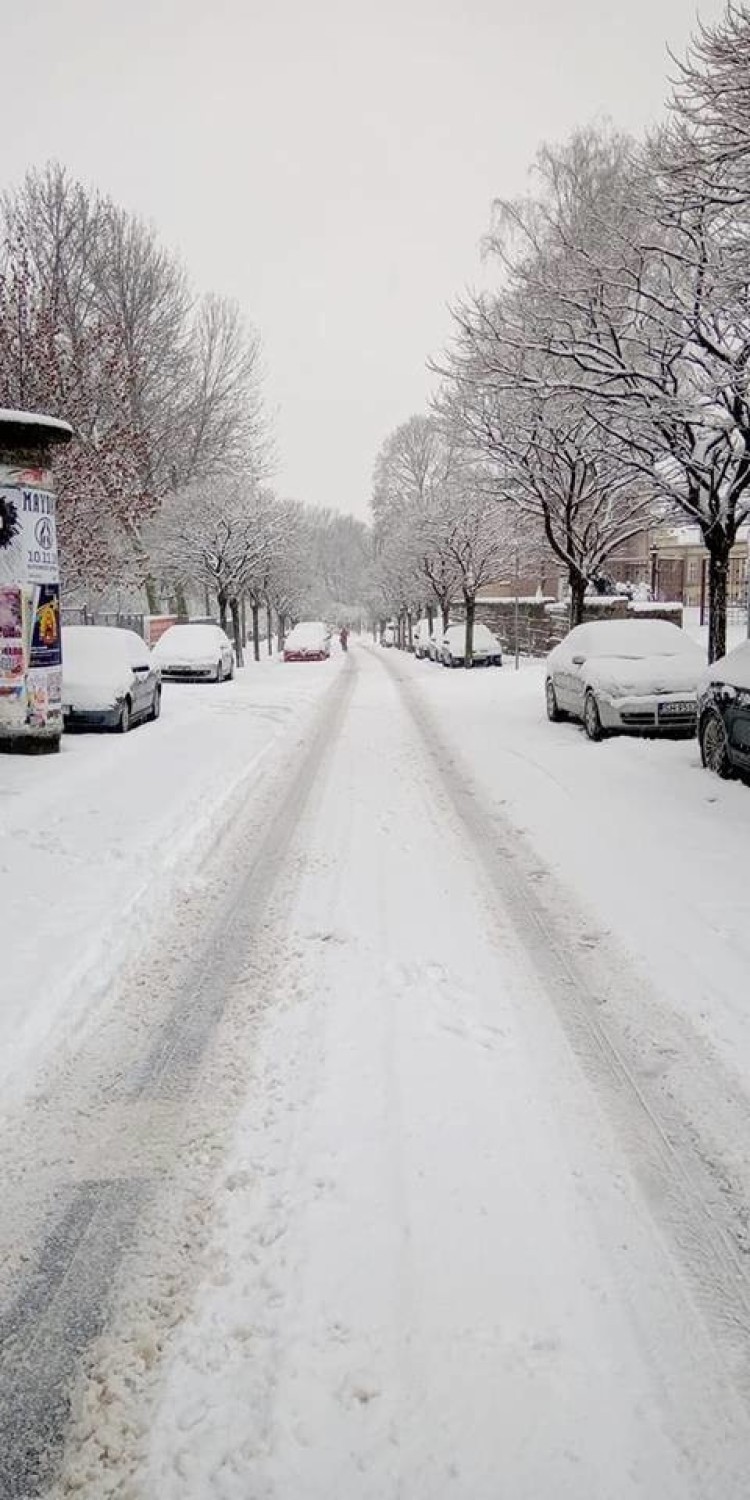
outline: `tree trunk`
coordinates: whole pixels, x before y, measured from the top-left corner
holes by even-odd
[[[181,584],[177,584],[175,591],[176,612],[179,620],[187,620],[189,615],[185,594],[184,586]]]
[[[723,535],[718,537],[713,535],[706,541],[709,548],[709,615],[708,660],[710,664],[726,654],[727,603],[729,560],[731,545]]]
[[[208,587],[204,588],[205,616],[208,618],[212,615],[211,598]]]
[[[230,602],[230,606],[234,639],[237,667],[243,667],[243,646],[241,622],[240,607],[237,599],[233,598]]]
[[[406,629],[407,637],[406,641],[407,649],[411,652],[413,649],[413,623],[411,611],[407,611],[406,618]]]
[[[222,592],[218,592],[217,596],[219,612],[219,622],[222,629],[227,633],[227,607],[228,603],[226,595]]]
[[[427,604],[426,611],[426,615],[428,622],[428,629],[430,637],[432,637],[434,633],[434,625],[435,611],[433,606]]]
[[[441,606],[442,623],[443,633],[449,628],[450,616],[450,601],[444,601]]]
[[[473,664],[473,645],[476,601],[475,596],[464,593],[464,597],[466,609],[465,636],[465,651],[464,664],[466,668],[471,668]]]
[[[243,595],[241,603],[241,625],[243,645],[247,642],[247,630],[246,607],[246,597]]]
[[[569,571],[570,597],[570,614],[569,625],[571,629],[583,621],[585,595],[587,584],[587,580],[578,570],[571,567]]]
[[[271,605],[267,602],[266,609],[267,631],[267,647],[268,655],[271,656],[273,652],[273,614]]]
[[[259,623],[260,607],[258,603],[253,601],[251,605],[253,644],[253,654],[256,662],[260,662],[260,640]]]
[[[280,613],[277,616],[277,637],[278,651],[280,655],[283,651],[285,638],[285,633],[286,617]]]
[[[150,614],[158,614],[160,611],[160,603],[155,580],[150,575],[145,577],[145,588],[148,606],[148,610]]]

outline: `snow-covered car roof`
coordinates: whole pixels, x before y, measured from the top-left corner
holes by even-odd
[[[225,632],[217,625],[190,623],[171,625],[154,645],[153,654],[156,660],[163,662],[178,656],[182,661],[199,661],[210,657],[229,643]]]
[[[494,635],[483,622],[475,622],[473,634],[474,646],[488,646],[499,651],[499,643]],[[464,622],[450,625],[443,638],[445,643],[451,646],[465,642],[465,633],[466,627]]]
[[[148,646],[136,632],[117,627],[93,626],[64,626],[62,630],[63,657],[65,668],[74,664],[76,669],[90,668],[95,670],[107,665],[133,661],[135,653],[148,657]]]
[[[650,656],[683,655],[698,659],[701,655],[700,647],[678,626],[663,620],[637,620],[624,620],[588,622],[573,628],[551,655],[566,655],[581,654],[588,659],[595,657],[638,659]]]
[[[750,640],[742,643],[722,658],[713,663],[703,677],[701,683],[702,688],[712,682],[721,682],[742,689],[750,690]]]
[[[142,638],[132,631],[116,627],[66,626],[62,629],[63,697],[66,704],[74,708],[111,708],[130,688],[133,678],[133,665],[149,661],[149,650]]]
[[[285,645],[293,647],[307,645],[318,646],[329,638],[330,633],[327,625],[321,621],[303,621],[295,625],[286,639]]]

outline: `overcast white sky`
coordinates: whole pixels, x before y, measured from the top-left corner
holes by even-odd
[[[441,348],[450,329],[446,302],[478,274],[478,248],[492,197],[520,191],[538,142],[563,137],[577,124],[608,113],[618,125],[638,131],[660,114],[670,68],[666,46],[681,54],[696,20],[690,0],[345,0],[27,0],[0,0],[0,30],[4,55],[0,185],[53,156],[152,222],[185,260],[197,286],[236,296],[263,336],[280,453],[278,487],[285,495],[366,515],[374,453],[388,430],[424,405],[430,385],[424,359]],[[712,21],[724,10],[723,0],[701,0],[700,14]]]

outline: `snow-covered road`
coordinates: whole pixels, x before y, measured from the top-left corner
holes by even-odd
[[[650,969],[649,935],[636,901],[618,906],[612,879],[587,888],[585,858],[568,847],[570,786],[540,796],[554,772],[529,770],[530,697],[506,674],[449,674],[360,647],[314,701],[188,887],[163,917],[160,946],[132,968],[117,1001],[7,1125],[6,1360],[0,1421],[9,1496],[44,1494],[174,1500],[632,1500],[741,1500],[750,1461],[750,1272],[745,1266],[750,1112],[744,1079],[694,1009]],[[673,753],[678,781],[689,748],[589,747],[569,728],[544,726],[559,758],[623,749],[649,786]],[[71,1388],[75,1412],[61,1476],[54,1482]],[[748,794],[705,781],[711,809]],[[597,814],[625,827],[617,791]],[[726,844],[715,832],[714,869],[722,882]],[[650,898],[657,900],[664,869],[657,861]]]

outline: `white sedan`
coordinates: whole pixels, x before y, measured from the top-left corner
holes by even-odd
[[[589,739],[598,740],[611,731],[694,735],[696,725],[697,687],[706,665],[702,651],[678,626],[663,620],[633,620],[589,622],[573,628],[547,658],[546,683],[547,716],[554,721],[569,717],[582,721]]]
[[[472,665],[502,665],[502,649],[497,639],[487,626],[480,622],[475,622],[473,632]],[[439,657],[443,665],[451,667],[460,667],[464,665],[466,652],[466,628],[465,623],[450,625],[443,637]]]
[[[234,677],[234,655],[232,645],[227,635],[217,624],[186,623],[172,625],[156,642],[152,655],[164,678],[176,680],[207,680],[219,683]]]

